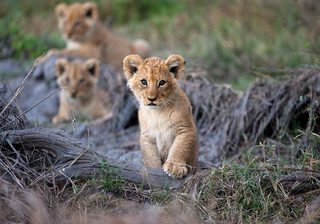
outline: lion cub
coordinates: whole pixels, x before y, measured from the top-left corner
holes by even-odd
[[[63,89],[60,93],[60,103],[58,113],[52,120],[55,123],[71,120],[72,113],[78,116],[83,116],[90,119],[105,118],[111,116],[111,107],[110,98],[107,92],[104,91],[98,87],[99,73],[99,62],[95,59],[89,59],[83,63],[80,61],[68,61],[65,59],[58,59],[56,62],[56,67],[57,83]]]
[[[144,40],[140,39],[133,42],[121,37],[117,36],[112,33],[99,21],[97,6],[94,2],[85,2],[83,3],[75,3],[68,5],[64,3],[58,4],[55,9],[55,14],[58,21],[58,27],[67,45],[65,49],[58,50],[54,49],[50,50],[46,56],[44,56],[43,61],[52,55],[73,56],[77,56],[89,58],[92,57],[97,58],[102,62],[112,65],[117,71],[122,71],[122,60],[126,55],[135,53],[143,55],[145,58],[149,53],[149,44]]]
[[[191,172],[194,173],[196,169],[198,156],[197,137],[196,127],[193,118],[191,105],[186,95],[179,86],[177,82],[183,75],[185,66],[185,62],[182,56],[178,55],[171,55],[165,60],[155,57],[151,57],[144,60],[139,55],[128,55],[123,62],[123,67],[125,75],[128,81],[128,85],[138,100],[140,105],[139,107],[140,141],[140,145],[143,157],[145,167],[162,167],[169,176],[177,178],[181,178]]]

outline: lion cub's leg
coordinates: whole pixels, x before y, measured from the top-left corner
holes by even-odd
[[[144,163],[145,167],[160,168],[162,167],[161,158],[161,157],[156,146],[156,144],[155,139],[152,139],[145,135],[141,134],[140,139],[140,145]]]
[[[92,108],[91,107],[90,113],[93,119],[96,119],[109,117],[111,116],[111,112],[107,110],[103,104],[98,102],[97,103],[96,102]]]
[[[185,176],[189,173],[195,171],[196,164],[197,152],[195,142],[196,144],[195,134],[191,131],[191,132],[178,135],[175,140],[169,151],[167,159],[163,165],[164,171],[170,176],[177,178],[181,178]]]
[[[56,124],[57,123],[61,122],[68,121],[71,119],[70,114],[70,108],[67,102],[64,98],[60,96],[60,103],[58,113],[57,115],[53,117],[52,122]]]

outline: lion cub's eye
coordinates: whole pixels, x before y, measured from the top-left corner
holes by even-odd
[[[84,82],[84,79],[83,78],[79,80],[79,82],[80,84]]]
[[[92,16],[92,9],[88,9],[85,13],[85,16],[91,18]]]
[[[147,86],[147,80],[144,79],[140,81],[143,86]]]
[[[159,85],[160,86],[164,86],[166,83],[166,81],[164,80],[160,80]]]
[[[66,84],[69,84],[70,83],[70,79],[67,77],[65,81],[66,81]]]

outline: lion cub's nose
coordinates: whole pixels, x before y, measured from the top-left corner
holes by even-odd
[[[149,101],[153,102],[154,101],[158,98],[157,97],[151,98],[147,97]]]

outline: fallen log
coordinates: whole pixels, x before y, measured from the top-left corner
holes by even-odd
[[[47,182],[54,182],[55,184],[64,183],[74,178],[85,179],[96,176],[103,176],[105,171],[101,169],[102,160],[107,164],[108,168],[112,168],[120,178],[126,181],[141,184],[147,188],[152,188],[165,187],[177,189],[188,179],[179,180],[171,178],[160,169],[147,169],[142,166],[133,165],[111,160],[102,155],[98,154],[87,146],[74,139],[67,136],[64,132],[46,128],[29,128],[31,129],[5,131],[0,133],[0,139],[1,149],[0,160],[9,162],[10,164],[1,161],[0,170],[5,170],[11,177],[25,183],[26,173],[28,173],[31,177],[28,184],[32,185],[43,180]]]
[[[167,188],[174,190],[190,191],[205,187],[209,182],[208,178],[213,180],[220,176],[215,177],[210,170],[204,170],[180,180],[174,179],[165,174],[162,169],[147,169],[140,165],[132,164],[111,160],[97,153],[82,143],[74,139],[67,136],[64,132],[46,128],[29,128],[31,129],[5,131],[0,133],[0,144],[1,148],[0,157],[0,171],[3,176],[8,176],[21,187],[34,185],[40,182],[44,182],[55,186],[64,185],[75,180],[85,180],[95,177],[102,177],[110,171],[115,178],[119,177],[124,181],[141,185],[146,189],[163,188]],[[283,189],[292,194],[297,194],[310,191],[319,188],[320,175],[317,171],[312,172],[300,170],[297,170],[278,177],[278,184],[282,185]],[[263,180],[268,186],[273,181],[267,174]],[[107,164],[107,169],[102,169],[102,164]],[[261,170],[261,172],[270,172],[270,170]]]

